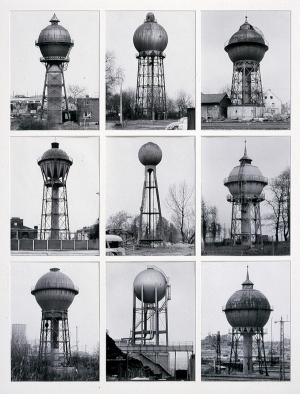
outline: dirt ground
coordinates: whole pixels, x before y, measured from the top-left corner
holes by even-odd
[[[195,256],[195,245],[187,244],[175,244],[167,247],[160,247],[152,248],[147,246],[139,247],[141,248],[126,247],[126,256]]]
[[[160,129],[161,130],[165,129],[167,125],[175,121],[176,120],[167,119],[169,120],[158,120],[154,121],[148,120],[135,120],[125,121],[122,128],[119,124],[119,127],[117,121],[110,121],[106,122],[106,130],[156,130]]]

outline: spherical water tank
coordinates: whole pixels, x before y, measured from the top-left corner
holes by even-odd
[[[155,290],[157,287],[157,301],[159,301],[165,296],[167,287],[167,282],[165,277],[162,272],[152,267],[150,267],[138,274],[135,279],[133,284],[134,288],[134,292],[136,296],[139,300],[142,300],[142,294],[143,296],[143,303],[155,303]],[[143,292],[141,291],[143,286]]]
[[[253,283],[249,279],[247,274],[247,278],[242,285],[242,289],[235,292],[228,300],[224,309],[223,309],[226,315],[227,320],[232,327],[264,327],[268,321],[272,310],[268,300],[264,294],[257,290],[253,289]]]
[[[156,22],[154,14],[150,12],[146,15],[146,19],[144,23],[136,29],[133,38],[133,42],[136,49],[139,53],[146,51],[152,51],[163,52],[167,46],[168,42],[168,37],[167,33],[163,27]]]
[[[149,142],[145,144],[139,149],[138,156],[138,157],[141,163],[146,166],[147,165],[158,165],[162,159],[162,152],[159,146],[153,142]]]
[[[49,272],[42,276],[37,282],[35,286],[31,291],[31,294],[35,296],[37,302],[40,306],[43,311],[58,310],[67,310],[72,303],[75,296],[78,294],[79,290],[73,283],[71,279],[66,275],[61,272],[58,268],[51,268]]]
[[[42,30],[36,43],[36,46],[39,46],[43,57],[46,58],[53,58],[57,57],[62,58],[66,58],[69,52],[69,49],[74,45],[69,33],[65,28],[58,24],[59,21],[55,14],[54,14],[50,21],[51,25],[48,26]]]
[[[265,53],[268,49],[268,45],[261,32],[256,29],[246,21],[240,28],[230,39],[224,49],[228,54],[232,62],[235,62],[241,60],[253,60],[259,62],[263,59]]]

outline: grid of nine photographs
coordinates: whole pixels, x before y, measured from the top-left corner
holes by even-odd
[[[1,327],[7,340],[1,362],[5,377],[0,379],[0,392],[37,392],[42,382],[44,392],[78,391],[114,393],[118,391],[164,390],[198,392],[248,392],[250,383],[268,382],[271,392],[278,392],[278,380],[294,386],[296,378],[290,356],[296,346],[296,334],[292,327],[292,271],[298,275],[295,265],[296,242],[290,243],[291,222],[291,175],[293,179],[293,190],[297,191],[295,169],[291,172],[292,156],[297,139],[292,133],[294,125],[291,120],[291,19],[300,12],[294,1],[276,10],[270,9],[209,8],[152,6],[108,9],[91,4],[71,9],[65,6],[41,8],[32,4],[25,9],[16,1],[13,6],[6,4],[6,15],[1,15],[9,44],[9,79],[4,86],[10,96],[10,117],[8,129],[1,138],[5,152],[0,162],[9,172],[9,187],[3,192],[2,227],[11,237],[1,247],[5,262],[2,273],[8,278],[2,290],[7,302]]]

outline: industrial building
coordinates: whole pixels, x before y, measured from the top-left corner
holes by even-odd
[[[18,217],[12,217],[11,220],[11,239],[32,239],[36,239],[38,234],[38,226],[34,226],[34,228],[33,229],[23,225],[23,219],[22,219]]]
[[[230,106],[231,102],[227,94],[228,93],[212,94],[207,94],[201,93],[201,116],[202,120],[210,121],[223,118],[227,118],[227,108]]]

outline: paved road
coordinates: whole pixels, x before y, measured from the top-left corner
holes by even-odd
[[[249,129],[254,130],[290,130],[290,122],[284,122],[279,122],[213,122],[201,123],[201,129],[204,130],[222,129],[226,130],[230,129],[239,130]]]

